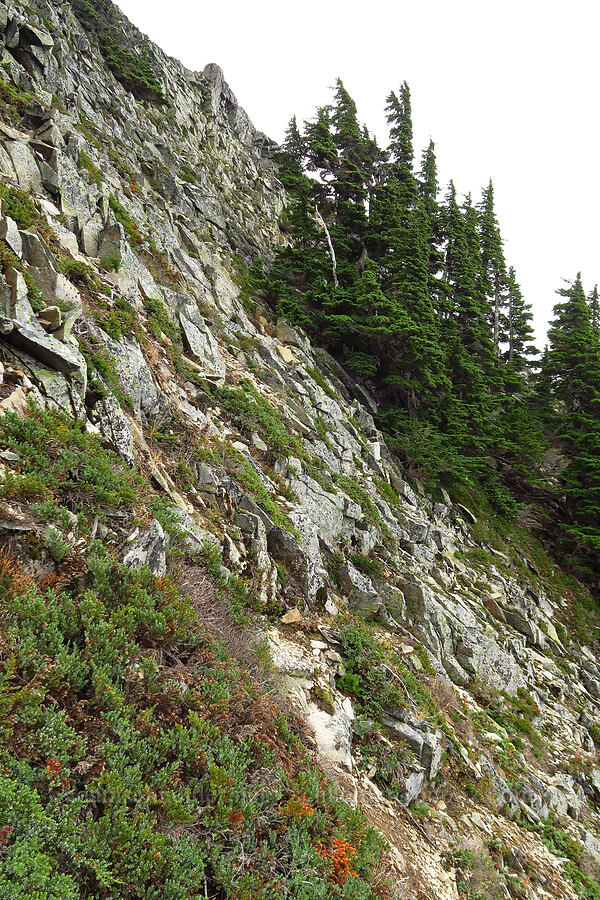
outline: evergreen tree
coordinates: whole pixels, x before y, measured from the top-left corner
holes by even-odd
[[[313,210],[315,202],[315,184],[304,172],[303,162],[306,149],[305,143],[298,129],[296,118],[294,116],[289,124],[283,145],[278,155],[277,160],[279,164],[279,176],[282,183],[293,199],[291,207],[288,211],[290,218],[290,224],[297,241],[305,243],[314,239],[315,235]]]
[[[318,108],[315,120],[305,122],[304,141],[308,170],[313,172],[318,171],[324,177],[335,169],[337,162],[337,149],[333,138],[331,126],[331,106]]]
[[[598,555],[600,551],[600,348],[594,332],[590,310],[579,274],[573,284],[557,291],[565,299],[554,307],[555,317],[549,331],[550,346],[543,365],[543,374],[550,387],[553,404],[554,423],[558,412],[558,433],[567,455],[568,463],[562,475],[562,486],[566,500],[566,522],[563,526],[569,548],[574,552],[574,563],[589,575],[598,576]]]
[[[434,142],[430,140],[429,145],[423,153],[421,163],[421,168],[417,182],[417,186],[420,199],[427,217],[428,239],[429,250],[428,273],[429,292],[434,307],[438,313],[443,315],[446,311],[443,301],[443,287],[439,277],[443,267],[443,255],[442,250],[443,234],[440,208],[438,202],[438,190],[437,165]]]
[[[595,284],[593,291],[589,295],[588,300],[590,307],[591,323],[594,331],[600,340],[600,303],[598,290],[598,286]]]
[[[487,316],[486,298],[482,291],[481,261],[477,228],[477,215],[468,196],[462,209],[458,205],[454,184],[450,182],[445,211],[446,248],[444,271],[451,298],[451,316],[461,340],[469,352],[488,370],[493,352],[492,338]]]
[[[294,239],[278,253],[265,283],[278,311],[312,327],[334,354],[378,395],[383,423],[408,462],[422,466],[430,474],[446,472],[463,479],[477,476],[498,509],[512,514],[516,507],[509,488],[527,494],[527,479],[545,447],[536,415],[545,408],[545,421],[550,423],[549,400],[533,402],[526,370],[533,351],[530,306],[524,302],[513,268],[506,271],[491,182],[476,208],[468,197],[461,207],[452,183],[445,204],[438,201],[437,165],[433,141],[426,148],[415,176],[410,94],[406,82],[386,99],[391,144],[384,154],[359,122],[355,103],[339,79],[332,104],[321,108],[301,133],[292,120],[279,158],[281,179],[293,198],[284,224]],[[552,380],[543,373],[550,397]]]
[[[304,161],[311,153],[314,160],[318,154],[301,135],[294,116],[289,125],[283,145],[276,158],[279,165],[279,177],[292,199],[282,221],[282,228],[293,236],[293,241],[277,253],[270,270],[268,282],[270,293],[278,314],[286,316],[293,322],[310,328],[319,323],[318,311],[323,297],[330,289],[331,263],[322,229],[318,223],[315,210],[327,202],[327,189],[322,182],[308,177],[303,168]],[[328,115],[324,112],[322,117],[317,116],[319,137],[327,147],[325,123]]]
[[[453,387],[454,403],[448,404],[445,428],[447,433],[452,435],[455,446],[464,454],[473,458],[473,465],[483,465],[483,458],[477,464],[475,457],[484,457],[493,442],[494,423],[498,405],[492,394],[492,389],[497,387],[492,337],[486,314],[485,298],[481,292],[481,281],[477,215],[468,198],[462,210],[458,204],[454,185],[451,181],[444,212],[446,239],[444,270],[450,315],[444,321],[444,339],[448,361],[448,368]]]
[[[373,142],[358,124],[356,105],[339,78],[336,83],[335,102],[331,118],[333,137],[337,150],[336,165],[333,169],[332,187],[335,195],[335,218],[332,228],[335,232],[336,247],[341,253],[342,259],[352,263],[358,263],[361,270],[364,266],[366,258],[365,236],[367,224],[367,201],[372,180],[372,165],[374,153]]]
[[[388,95],[386,108],[388,123],[390,127],[390,149],[393,161],[396,165],[402,166],[412,173],[413,165],[413,134],[410,89],[405,80],[400,88],[399,96],[393,91]]]
[[[391,173],[398,181],[400,188],[400,194],[403,206],[407,209],[415,204],[417,197],[417,188],[413,170],[414,162],[410,91],[405,81],[401,86],[399,96],[393,91],[387,96],[386,116],[389,128],[390,138],[388,149]]]
[[[439,213],[437,198],[439,190],[436,155],[434,142],[431,139],[421,158],[421,167],[418,179],[418,186],[419,194],[424,204],[425,209],[430,218],[434,219]]]
[[[481,288],[488,299],[489,307],[489,318],[493,331],[493,342],[495,355],[499,355],[499,348],[501,337],[501,320],[503,307],[505,302],[504,293],[506,282],[506,268],[500,231],[494,208],[494,193],[493,184],[490,178],[488,186],[483,192],[482,199],[479,205],[479,223],[481,258]]]
[[[507,310],[504,325],[504,333],[506,334],[507,348],[504,354],[504,358],[516,373],[522,373],[530,363],[530,359],[537,355],[537,349],[532,342],[534,334],[532,322],[531,304],[525,303],[521,290],[517,282],[514,267],[510,267],[507,274],[506,283]]]

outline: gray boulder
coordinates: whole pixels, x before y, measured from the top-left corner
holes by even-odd
[[[416,721],[403,722],[387,714],[384,718],[384,724],[390,736],[407,744],[414,753],[417,760],[423,766],[427,778],[432,779],[438,774],[441,763],[442,751],[440,737],[434,733],[418,730],[418,726],[426,724]]]
[[[72,346],[63,343],[45,331],[36,318],[27,295],[27,289],[22,274],[13,269],[7,269],[6,280],[11,289],[11,299],[13,323],[13,329],[5,335],[7,341],[14,346],[25,351],[35,359],[47,366],[65,374],[79,373],[80,377],[85,379],[86,365],[83,356]]]
[[[166,538],[162,527],[157,520],[153,519],[149,528],[138,534],[134,533],[128,549],[123,558],[123,563],[131,568],[138,569],[146,565],[155,577],[163,577],[166,573]]]
[[[134,438],[131,424],[123,412],[118,402],[112,393],[108,393],[105,397],[95,405],[94,410],[99,428],[106,441],[111,444],[119,455],[130,463],[134,461]]]
[[[124,338],[120,341],[115,341],[103,332],[101,332],[110,357],[114,360],[118,374],[121,386],[126,394],[131,398],[136,416],[150,422],[160,409],[160,402],[159,393],[154,381],[152,373],[145,359],[139,346],[133,341]]]
[[[225,378],[226,366],[217,342],[196,305],[187,300],[179,308],[179,318],[185,345],[191,354],[202,363],[207,373],[216,377],[220,381]]]
[[[349,607],[360,616],[367,617],[375,615],[381,606],[380,598],[370,579],[358,571],[350,561],[345,561],[339,572],[339,583],[347,598]]]
[[[586,672],[582,670],[582,679],[586,689],[595,699],[600,699],[600,680],[596,679]]]
[[[318,574],[313,563],[308,555],[299,545],[292,535],[282,527],[274,527],[268,532],[267,545],[269,554],[277,561],[283,562],[294,580],[299,586],[305,596],[310,599],[314,599],[321,584],[321,579]]]
[[[458,638],[456,649],[456,657],[460,665],[468,671],[475,672],[488,687],[505,691],[512,696],[516,694],[518,688],[525,686],[525,681],[522,671],[513,657],[480,629],[464,629]]]
[[[423,770],[418,768],[413,768],[410,772],[401,786],[398,796],[399,802],[404,806],[409,806],[413,801],[417,799],[423,790],[425,783],[425,775]]]
[[[0,219],[0,237],[17,256],[21,258],[22,252],[22,239],[16,224],[11,218],[5,216]]]

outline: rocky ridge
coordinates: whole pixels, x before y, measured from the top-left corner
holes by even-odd
[[[495,530],[480,498],[440,490],[434,496],[402,470],[375,423],[376,404],[333,359],[269,310],[252,288],[247,267],[257,258],[267,259],[286,238],[278,223],[287,202],[272,157],[274,145],[253,127],[215,65],[193,74],[152,46],[152,60],[169,102],[162,106],[136,100],[110,73],[67,3],[9,0],[0,10],[0,40],[3,44],[0,140],[2,187],[0,308],[1,410],[23,411],[28,401],[67,412],[143,471],[177,516],[192,560],[211,545],[221,551],[221,576],[242,575],[257,603],[254,630],[268,639],[271,673],[281,698],[299,714],[319,761],[351,802],[359,802],[390,843],[397,897],[596,897],[600,849],[600,668],[594,647],[569,631],[585,613],[585,595],[559,573],[533,540]],[[171,564],[171,538],[156,518],[137,527],[96,525],[132,568],[147,565],[160,578]],[[27,503],[1,501],[0,524],[6,542],[46,524],[27,517]],[[4,450],[2,470],[19,472],[19,459]],[[29,563],[40,576],[53,570],[50,557]],[[586,882],[568,875],[574,856]],[[141,37],[124,19],[123,26],[134,45]],[[558,832],[572,840],[569,858]]]

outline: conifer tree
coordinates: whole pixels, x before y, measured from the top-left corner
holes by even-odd
[[[452,182],[445,204],[438,201],[437,166],[433,141],[423,151],[419,173],[415,175],[410,93],[406,82],[386,99],[391,144],[384,154],[358,119],[356,105],[339,79],[332,104],[321,108],[301,133],[293,119],[280,155],[281,179],[294,199],[284,223],[294,240],[277,254],[266,283],[278,311],[312,327],[335,355],[377,393],[382,417],[404,456],[432,473],[451,472],[457,477],[477,475],[498,508],[511,513],[515,505],[504,485],[522,489],[529,470],[519,459],[538,460],[543,444],[526,376],[531,349],[531,309],[524,301],[513,270],[506,271],[491,182],[477,208],[468,199],[460,206]]]
[[[418,178],[418,189],[428,215],[433,219],[439,213],[437,199],[439,190],[436,155],[435,154],[435,143],[431,140],[422,155],[421,162],[421,167]]]
[[[450,182],[445,211],[446,247],[444,272],[450,290],[452,316],[463,344],[487,369],[493,349],[491,332],[488,322],[485,296],[482,292],[481,264],[477,226],[477,215],[468,196],[462,209],[458,205],[454,184]]]
[[[600,347],[594,333],[590,310],[579,275],[571,285],[557,291],[565,299],[554,307],[555,317],[549,331],[549,349],[543,365],[543,374],[550,386],[554,409],[554,422],[558,411],[558,433],[567,454],[568,464],[562,475],[562,486],[566,500],[567,521],[563,526],[568,545],[574,550],[576,565],[588,574],[598,575],[597,559],[600,552]]]
[[[496,381],[492,336],[486,314],[485,298],[481,292],[481,283],[477,213],[468,198],[462,210],[458,204],[454,185],[451,181],[444,211],[446,241],[444,271],[450,314],[444,322],[444,339],[448,361],[448,367],[453,386],[454,403],[449,405],[445,429],[452,435],[456,447],[473,457],[485,454],[491,445],[497,402],[493,400],[490,388]]]
[[[281,249],[274,260],[269,273],[269,290],[278,314],[286,316],[293,322],[308,327],[316,325],[319,320],[318,311],[323,293],[328,291],[331,274],[331,265],[322,228],[318,225],[315,209],[327,202],[327,188],[322,182],[308,177],[304,170],[304,161],[310,153],[307,143],[300,133],[295,117],[290,121],[283,145],[277,156],[280,179],[292,198],[286,212],[282,227],[293,235],[293,242]],[[326,139],[326,113],[317,122],[320,139]],[[314,147],[310,152],[316,157]]]
[[[334,168],[332,186],[335,196],[335,222],[336,248],[340,250],[344,259],[363,267],[366,259],[365,235],[367,223],[366,201],[369,195],[372,173],[373,148],[358,122],[356,105],[339,78],[336,83],[335,102],[332,112],[333,139],[337,149],[337,164]]]
[[[403,206],[407,209],[412,207],[416,203],[417,195],[416,181],[413,172],[414,159],[410,91],[405,81],[401,86],[399,96],[393,91],[387,96],[386,115],[390,136],[388,151],[390,158],[390,172],[398,181],[400,188],[400,195]]]
[[[443,302],[443,288],[439,276],[443,267],[443,255],[442,251],[443,235],[440,209],[437,198],[439,190],[437,172],[437,165],[434,143],[431,139],[428,146],[422,155],[421,167],[417,181],[417,186],[420,199],[427,217],[428,240],[429,250],[428,275],[429,291],[432,302],[439,315],[444,315],[447,311]]]
[[[503,332],[506,336],[507,348],[504,354],[505,359],[515,372],[522,373],[530,363],[531,358],[537,355],[537,349],[532,342],[534,334],[532,323],[531,304],[525,303],[521,290],[517,282],[514,267],[510,267],[507,274],[506,285],[507,308]]]
[[[478,207],[479,211],[479,222],[481,257],[481,283],[483,292],[487,296],[490,309],[489,318],[493,331],[493,342],[495,355],[499,355],[499,350],[501,334],[501,317],[505,301],[504,292],[506,281],[506,268],[500,231],[494,208],[494,193],[493,184],[490,178],[488,186],[483,192],[482,199]]]
[[[413,148],[413,134],[410,89],[405,80],[400,88],[399,97],[393,90],[388,96],[386,109],[388,122],[390,126],[390,150],[393,162],[411,172],[413,168],[414,157]]]
[[[327,106],[318,108],[315,120],[305,122],[304,141],[308,170],[313,172],[318,171],[325,177],[333,171],[337,162],[337,149],[333,138],[331,124],[331,106]]]
[[[590,307],[591,323],[594,330],[600,341],[600,301],[599,296],[598,287],[596,284],[593,290],[590,294],[588,300]]]
[[[297,126],[296,117],[293,117],[289,124],[283,145],[278,155],[277,160],[279,164],[279,176],[284,186],[293,198],[293,203],[289,213],[296,240],[304,244],[308,240],[313,240],[315,236],[314,219],[312,212],[315,202],[315,182],[308,178],[304,172],[303,162],[306,150],[306,146]]]

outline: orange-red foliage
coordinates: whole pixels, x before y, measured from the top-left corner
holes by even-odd
[[[341,838],[333,839],[330,847],[326,847],[320,843],[316,845],[316,850],[323,858],[331,860],[332,866],[332,871],[329,877],[336,884],[343,885],[346,881],[348,877],[357,877],[358,873],[351,868],[353,860],[356,854],[356,849],[347,841]]]

